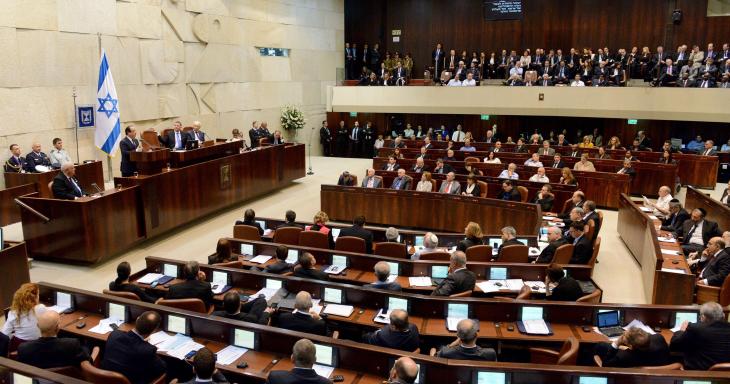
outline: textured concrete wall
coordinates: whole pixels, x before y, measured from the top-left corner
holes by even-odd
[[[75,159],[76,155],[72,91],[76,87],[78,104],[94,104],[101,46],[106,49],[120,101],[119,108],[123,124],[134,123],[139,127],[167,128],[178,118],[187,126],[194,120],[201,120],[204,131],[215,137],[228,137],[233,128],[248,130],[252,120],[268,120],[270,128],[279,128],[280,108],[286,104],[299,105],[305,113],[308,128],[324,120],[327,86],[335,84],[337,68],[343,67],[341,49],[344,44],[344,0],[2,0],[0,16],[0,51],[3,58],[0,68],[0,160],[9,157],[8,144],[17,143],[28,153],[32,142],[40,141],[46,153],[50,151],[52,138],[60,136]],[[104,155],[94,146],[92,129],[79,134],[80,159],[103,159]],[[257,47],[291,48],[290,58],[260,57]],[[299,133],[299,142],[308,140],[311,130]],[[119,176],[118,155],[114,160],[114,174]],[[312,150],[321,151],[316,144]]]

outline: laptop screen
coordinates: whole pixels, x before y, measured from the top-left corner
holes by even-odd
[[[447,303],[447,318],[464,319],[469,319],[469,305],[460,303]]]
[[[342,297],[344,292],[340,289],[325,287],[323,297],[324,301],[329,303],[342,304],[343,302]]]
[[[253,255],[254,253],[254,246],[251,244],[241,244],[241,248],[240,253],[243,255]]]
[[[212,283],[224,286],[228,284],[228,273],[220,271],[213,271],[212,274]]]
[[[580,376],[579,379],[578,384],[607,384],[609,380],[605,377],[598,377]]]
[[[521,321],[534,320],[538,320],[543,319],[543,307],[527,306],[523,306],[521,316]]]
[[[676,326],[680,325],[685,321],[689,322],[690,323],[696,323],[698,320],[698,314],[695,312],[676,312],[675,315],[675,320],[674,325]]]
[[[432,266],[431,275],[432,278],[437,279],[445,279],[448,275],[448,266]]]
[[[341,268],[346,268],[347,266],[347,256],[336,255],[332,255],[332,265],[337,266]]]
[[[168,276],[175,278],[179,277],[178,276],[178,266],[174,264],[169,264],[165,263],[164,265],[163,263],[163,275]]]
[[[408,311],[408,300],[403,298],[395,297],[390,296],[392,297],[388,297],[388,308],[389,310],[400,309],[407,311]]]
[[[599,328],[611,327],[620,325],[619,316],[619,311],[606,311],[604,312],[599,312],[597,315],[597,323]]]
[[[316,352],[316,363],[319,364],[329,366],[333,366],[334,362],[333,355],[333,347],[331,346],[319,344],[314,344]]]
[[[256,221],[260,226],[261,228],[265,230],[266,228],[266,222],[263,220],[256,220]]]
[[[266,279],[265,282],[265,288],[274,289],[278,289],[282,288],[282,281],[280,280],[270,279]]]

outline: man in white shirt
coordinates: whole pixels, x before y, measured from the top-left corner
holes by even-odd
[[[523,74],[523,70],[522,65],[519,61],[515,65],[509,72],[510,77],[517,76],[521,78],[522,78]]]
[[[654,215],[659,216],[665,217],[670,215],[669,207],[669,203],[673,198],[671,194],[671,189],[667,186],[661,186],[658,191],[658,196],[656,203],[648,201],[648,206],[654,208]]]
[[[530,177],[529,181],[533,182],[550,183],[549,179],[545,174],[545,168],[543,167],[539,167],[536,174],[531,177]]]
[[[451,140],[455,142],[463,142],[465,137],[465,134],[461,125],[459,123],[456,128],[456,132],[455,130],[452,135]]]
[[[407,123],[406,128],[404,131],[404,136],[406,139],[410,139],[414,134],[414,130],[412,129],[412,125],[409,123]]]
[[[525,166],[538,167],[543,167],[543,165],[539,158],[539,157],[538,153],[533,153],[531,157],[532,158],[527,159],[524,164]]]
[[[476,86],[476,82],[473,78],[473,74],[470,72],[468,73],[467,74],[466,79],[462,82],[462,86]]]
[[[569,85],[572,87],[584,87],[585,85],[585,84],[581,79],[580,74],[576,75],[574,81]]]
[[[515,172],[516,170],[516,165],[513,163],[509,163],[507,169],[502,171],[498,177],[498,178],[503,179],[511,179],[515,180],[519,179],[519,175]]]
[[[462,86],[461,80],[460,82],[457,76],[455,76],[448,82],[447,86],[451,86],[452,87],[457,86],[455,87]]]
[[[58,138],[53,138],[53,144],[54,148],[50,152],[50,159],[51,165],[55,168],[60,168],[62,164],[68,162],[72,162],[68,153],[63,147],[63,143],[62,139]]]

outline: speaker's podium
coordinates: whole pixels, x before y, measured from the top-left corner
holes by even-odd
[[[37,184],[37,188],[40,197],[49,198],[53,196],[52,192],[49,186],[53,180],[61,171],[57,169],[52,169],[45,172],[28,172],[24,173],[8,172],[4,172],[5,184],[6,188],[16,187],[28,184]],[[80,164],[75,165],[76,172],[75,176],[84,190],[94,190],[92,184],[103,186],[104,182],[102,162],[97,160],[95,161],[86,161]]]
[[[144,175],[153,175],[161,172],[163,168],[169,164],[170,154],[170,150],[166,148],[150,148],[149,150],[143,151],[138,151],[130,152],[130,161],[135,162],[139,174]]]
[[[20,197],[16,201],[20,202],[23,233],[29,256],[37,260],[62,261],[67,263],[92,264],[109,259],[133,246],[144,239],[144,230],[143,223],[138,215],[136,196],[136,187],[127,187],[119,189],[109,190],[74,200],[64,200],[40,197],[37,193]]]

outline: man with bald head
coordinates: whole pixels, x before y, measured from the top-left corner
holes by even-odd
[[[75,338],[58,338],[59,324],[60,317],[58,313],[54,311],[47,311],[37,316],[37,325],[40,331],[41,335],[39,339],[22,343],[18,348],[18,360],[23,363],[45,369],[69,366],[79,366],[81,362],[90,359],[88,353],[82,348],[79,340]]]
[[[442,358],[464,360],[472,360],[497,361],[496,350],[489,348],[482,348],[477,346],[476,342],[478,335],[478,323],[470,319],[463,319],[457,323],[457,339],[449,345],[443,347],[438,351],[437,356]]]
[[[409,190],[410,188],[411,179],[408,176],[407,178],[405,169],[401,168],[397,170],[397,177],[395,177],[391,186],[391,189],[400,190]]]
[[[154,311],[148,311],[143,313],[136,319],[134,329],[129,331],[115,330],[109,334],[102,356],[103,356],[100,368],[117,372],[123,375],[133,384],[149,383],[166,371],[166,364],[157,354],[157,348],[148,342],[149,337],[158,330],[161,322],[161,315]]]
[[[316,361],[316,349],[314,344],[308,339],[300,339],[294,344],[291,357],[294,368],[290,371],[285,371],[279,370],[270,372],[267,380],[267,384],[328,384],[332,383],[329,379],[318,375],[313,368]]]
[[[53,180],[52,187],[53,196],[58,199],[75,200],[85,195],[78,180],[75,177],[75,167],[73,163],[68,162],[61,165],[61,172],[56,175]]]
[[[191,124],[193,129],[189,132],[190,140],[201,142],[205,141],[206,139],[205,133],[201,131],[201,125],[200,121],[195,121]]]
[[[461,186],[459,182],[455,180],[455,173],[452,171],[447,174],[446,180],[442,183],[439,191],[440,193],[453,194],[457,195],[461,194]]]
[[[404,356],[396,360],[392,368],[391,367],[389,378],[387,382],[389,384],[413,384],[418,376],[419,374],[419,369],[417,364],[409,357]]]
[[[538,257],[533,263],[545,264],[549,263],[553,260],[556,249],[565,244],[566,244],[566,240],[563,238],[563,234],[560,228],[552,226],[547,229],[548,246],[544,248]]]
[[[725,248],[730,244],[726,241],[730,240],[730,232],[726,231],[721,237],[713,237],[708,241],[707,248],[702,252],[701,257],[697,257],[697,253],[692,253],[688,261],[692,268],[697,274],[698,284],[720,287],[724,283],[725,279],[730,273],[730,255],[728,248]]]
[[[386,290],[397,291],[403,290],[399,283],[392,281],[388,281],[391,273],[390,266],[386,261],[380,261],[375,264],[374,269],[374,273],[376,277],[377,281],[376,282],[364,285],[365,288],[370,288]]]
[[[325,336],[327,335],[326,324],[319,314],[312,310],[312,299],[311,294],[305,291],[301,291],[296,296],[294,306],[295,310],[292,312],[281,313],[278,317],[278,326],[281,328],[302,332],[310,333]]]
[[[448,296],[467,291],[472,291],[474,288],[476,279],[475,274],[466,268],[467,259],[465,253],[461,251],[456,251],[451,254],[449,268],[447,277],[433,290],[432,295],[437,296]]]
[[[661,186],[658,191],[658,196],[656,203],[648,201],[647,206],[654,209],[654,215],[661,217],[665,217],[670,215],[670,211],[669,204],[673,198],[671,194],[671,189],[667,186]]]
[[[381,188],[382,186],[382,178],[376,177],[375,176],[375,171],[373,168],[369,168],[368,170],[367,168],[367,174],[365,178],[363,180],[361,186],[365,188]]]
[[[41,151],[41,144],[36,142],[32,144],[32,151],[26,155],[25,159],[26,161],[26,171],[31,172],[38,172],[35,167],[39,165],[41,166],[50,167],[51,165],[50,159],[45,153]]]
[[[388,348],[392,348],[405,351],[414,351],[420,344],[418,329],[415,324],[409,323],[408,313],[401,309],[395,309],[390,311],[389,320],[389,324],[374,332],[366,334],[363,339],[365,343]]]

